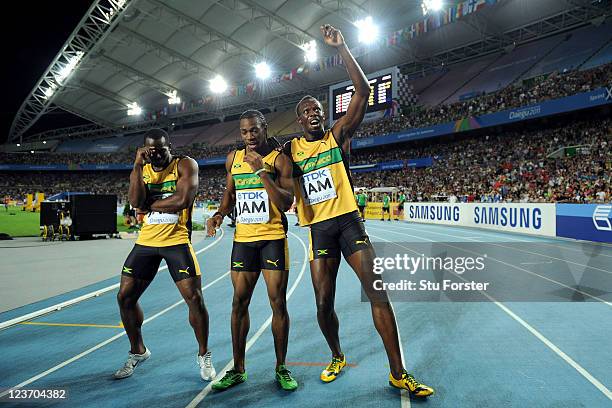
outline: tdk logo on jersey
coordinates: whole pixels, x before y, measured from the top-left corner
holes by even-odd
[[[305,181],[308,182],[312,182],[319,179],[323,178],[327,178],[326,176],[326,172],[325,168],[320,170],[316,171],[306,174],[303,176]]]
[[[612,205],[598,205],[595,209],[593,213],[592,219],[596,229],[600,231],[612,231],[612,225],[610,221],[610,216],[612,212]]]
[[[238,199],[245,200],[262,200],[264,199],[263,195],[263,191],[258,191],[254,192],[241,192],[237,193],[238,197]]]

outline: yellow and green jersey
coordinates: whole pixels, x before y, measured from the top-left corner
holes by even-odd
[[[382,204],[383,208],[389,208],[390,204],[390,197],[388,195],[384,195],[383,198]]]
[[[291,154],[294,165],[294,178],[297,208],[300,225],[305,226],[358,210],[354,199],[352,185],[348,171],[348,164],[344,159],[344,155],[331,130],[327,130],[321,139],[308,142],[304,136],[291,140]]]
[[[143,224],[136,243],[143,246],[162,247],[190,243],[191,230],[192,228],[191,219],[193,203],[189,207],[176,213],[166,213],[151,211],[144,217]],[[143,166],[143,180],[146,189],[147,201],[151,202],[169,197],[176,192],[176,185],[178,178],[178,164],[182,157],[175,157],[171,161],[162,171],[156,172],[150,163]]]
[[[265,240],[274,240],[286,238],[286,231],[284,215],[269,198],[260,176],[254,174],[249,164],[244,161],[245,149],[235,151],[231,169],[231,174],[234,182],[236,195],[236,208],[237,214],[234,241],[239,242],[251,242]],[[273,150],[263,158],[265,171],[269,174],[272,179],[276,180],[277,175],[274,164],[276,159],[280,152]]]

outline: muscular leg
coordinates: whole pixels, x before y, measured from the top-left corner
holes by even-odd
[[[334,309],[336,282],[340,258],[320,258],[310,261],[311,276],[315,294],[317,309],[317,315],[318,323],[334,357],[340,357],[342,354],[339,338],[339,322]]]
[[[141,354],[145,352],[145,348],[142,337],[141,330],[144,317],[143,312],[137,301],[149,285],[150,281],[130,277],[126,276],[122,276],[121,278],[119,291],[117,295],[117,299],[120,311],[122,322],[130,342],[130,352],[134,354]]]
[[[374,324],[383,342],[389,361],[392,373],[395,378],[400,378],[404,367],[401,360],[401,356],[398,333],[394,314],[385,292],[384,296],[380,293],[373,294],[373,282],[378,278],[373,272],[373,260],[375,256],[373,248],[370,248],[358,251],[347,257],[347,261],[355,272],[360,280],[365,292],[370,300],[371,308]],[[381,295],[383,296],[385,300],[381,299]]]
[[[232,339],[234,362],[234,369],[240,372],[245,372],[245,367],[244,361],[245,357],[246,340],[250,325],[250,319],[248,309],[253,291],[257,282],[260,272],[240,272],[232,271],[231,276],[234,292],[232,305],[231,326]]]
[[[201,287],[201,276],[196,276],[191,278],[179,280],[176,284],[183,298],[188,306],[189,312],[189,321],[194,331],[199,347],[199,355],[202,356],[208,351],[207,347],[209,328],[209,318],[207,310],[204,303]]]
[[[286,305],[286,295],[288,280],[288,271],[270,270],[263,270],[263,275],[266,283],[268,295],[273,314],[272,321],[272,329],[274,340],[275,351],[277,361],[275,366],[284,365],[287,351],[288,336],[290,323]]]

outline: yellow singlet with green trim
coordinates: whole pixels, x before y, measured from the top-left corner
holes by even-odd
[[[302,136],[291,141],[291,153],[294,164],[294,180],[299,221],[301,227],[339,216],[351,212],[358,210],[354,198],[354,194],[342,151],[330,129],[325,132],[322,139],[309,142]]]
[[[181,210],[177,213],[164,213],[152,211],[144,217],[143,225],[139,234],[136,244],[154,247],[162,247],[190,243],[192,204],[189,208]],[[159,172],[154,171],[151,164],[146,164],[143,168],[143,179],[147,192],[147,196],[148,200],[157,200],[169,197],[176,191],[176,183],[178,179],[178,163],[182,157],[176,157],[170,162],[166,168]]]
[[[283,222],[283,213],[270,201],[260,176],[254,174],[250,165],[244,161],[245,149],[235,151],[235,153],[231,168],[231,172],[236,192],[236,225],[234,241],[239,242],[251,242],[265,240],[274,240],[287,238]],[[273,150],[263,158],[265,171],[269,173],[272,179],[276,180],[275,161],[280,152]]]

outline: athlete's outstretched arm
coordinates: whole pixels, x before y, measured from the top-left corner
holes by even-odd
[[[143,167],[147,159],[148,159],[149,149],[145,147],[141,147],[136,151],[136,156],[130,176],[130,183],[128,193],[128,198],[132,207],[137,208],[142,208],[145,206],[146,196],[146,190],[143,178]]]
[[[158,200],[151,204],[151,210],[154,211],[169,213],[175,213],[189,207],[193,204],[197,191],[199,183],[198,174],[198,163],[193,159],[187,157],[180,160],[178,164],[178,179],[176,185],[176,191],[170,196],[164,199]]]
[[[276,182],[272,179],[269,173],[265,171],[260,172],[259,175],[270,199],[280,211],[286,211],[291,207],[293,200],[292,168],[288,159],[283,153],[277,156],[274,164],[278,177]],[[262,156],[253,151],[248,151],[243,160],[248,163],[254,172],[264,168]]]
[[[323,35],[325,43],[337,49],[345,65],[350,78],[355,88],[355,93],[351,99],[346,114],[335,123],[332,127],[332,131],[334,136],[345,152],[348,151],[350,144],[350,139],[362,121],[365,114],[370,93],[370,87],[367,78],[361,68],[348,48],[340,31],[329,25],[321,26],[321,31]]]
[[[235,186],[231,172],[231,168],[235,152],[234,150],[227,155],[225,167],[226,167],[226,188],[217,214],[207,220],[207,236],[211,237],[215,235],[217,228],[220,227],[225,216],[231,213],[235,205],[236,198],[235,191]]]

